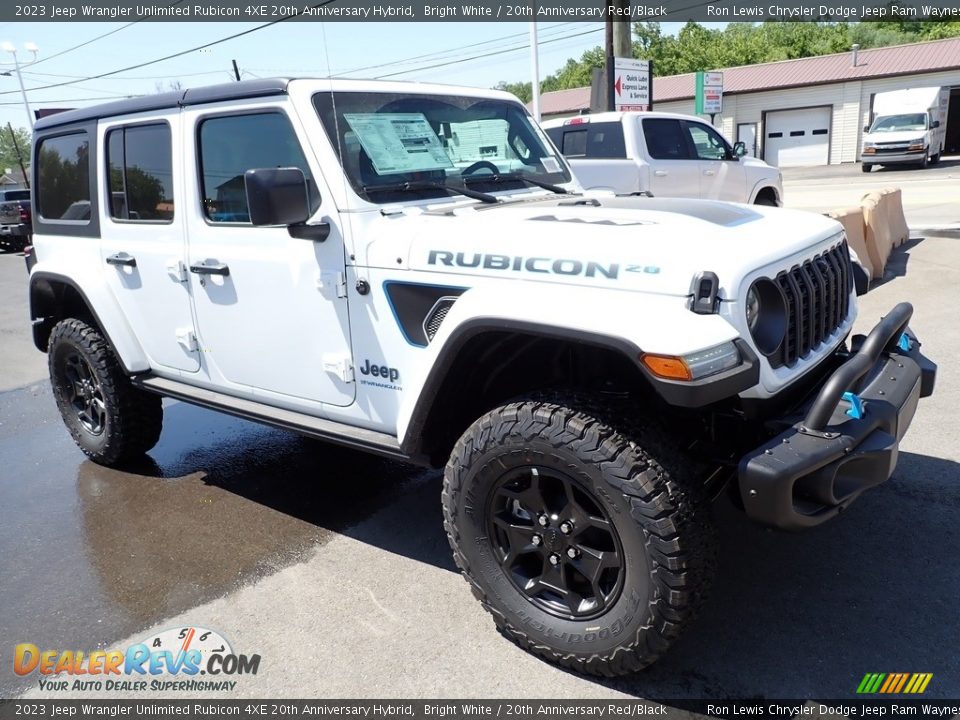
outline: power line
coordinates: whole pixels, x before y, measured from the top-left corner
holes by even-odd
[[[288,15],[243,31],[188,49],[155,59],[112,71],[82,78],[82,81],[100,79],[148,66],[195,52],[254,33],[298,16]],[[75,85],[77,81],[75,80],[28,88],[27,91],[33,91]],[[315,9],[331,4],[337,0],[325,0],[310,7]],[[18,91],[2,91],[0,95],[14,94]]]

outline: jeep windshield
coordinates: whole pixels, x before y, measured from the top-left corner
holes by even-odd
[[[441,198],[456,193],[479,199],[478,193],[543,188],[555,192],[567,192],[559,186],[572,180],[563,160],[519,103],[490,98],[432,94],[349,92],[325,92],[314,95],[314,105],[354,192],[373,203],[388,203],[425,198]]]

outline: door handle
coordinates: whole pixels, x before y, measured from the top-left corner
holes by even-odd
[[[109,256],[104,260],[107,264],[115,266],[136,267],[137,263],[135,257],[132,256],[125,252],[119,252],[113,255]]]
[[[668,175],[668,172],[665,170],[655,170],[654,175],[659,177],[663,177]]]
[[[704,173],[704,175],[709,176],[713,176],[715,175],[715,171],[713,170],[705,170]]]
[[[193,273],[201,275],[212,275],[229,276],[230,273],[228,265],[214,261],[209,260],[202,263],[192,264],[189,269]]]

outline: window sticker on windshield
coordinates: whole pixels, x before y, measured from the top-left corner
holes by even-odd
[[[452,168],[453,164],[447,155],[439,138],[430,125],[423,113],[345,113],[344,118],[352,128],[378,175]]]
[[[541,162],[545,170],[549,173],[556,173],[560,172],[560,167],[559,163],[555,157],[549,156],[541,159]]]

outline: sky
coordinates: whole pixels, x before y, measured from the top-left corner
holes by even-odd
[[[491,87],[502,81],[527,81],[532,79],[528,22],[477,23],[449,22],[415,23],[281,22],[208,48],[99,79],[84,79],[155,60],[257,27],[258,23],[177,22],[101,23],[84,22],[0,23],[0,42],[14,44],[31,110],[47,107],[79,107],[169,89],[170,82],[180,82],[183,88],[233,81],[232,60],[236,60],[243,78],[282,76],[317,76],[338,75],[361,78],[384,78]],[[603,23],[537,23],[541,79],[559,69],[569,57],[579,58],[584,51],[603,43]],[[0,126],[26,127],[28,121],[10,52],[0,51]],[[24,45],[34,43],[39,49],[35,61]],[[665,32],[677,32],[680,23],[664,23]],[[62,87],[43,87],[63,83]]]

